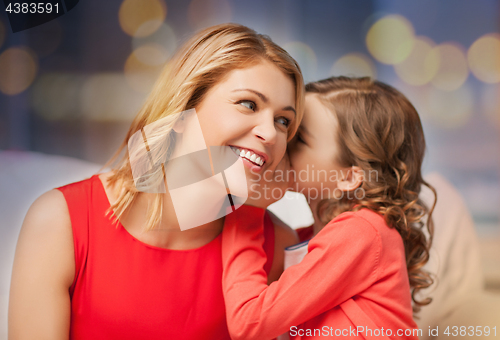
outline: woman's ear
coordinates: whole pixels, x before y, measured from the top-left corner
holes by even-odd
[[[363,184],[364,178],[364,172],[361,168],[356,166],[353,166],[347,169],[341,171],[341,175],[342,173],[342,178],[337,182],[337,186],[340,190],[345,191],[352,191],[358,188]]]
[[[173,127],[173,130],[177,133],[183,133],[185,129],[186,121],[184,118],[184,116],[181,116],[175,123]]]

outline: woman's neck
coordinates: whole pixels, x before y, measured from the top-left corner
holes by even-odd
[[[135,216],[132,216],[130,220],[123,222],[129,225],[124,226],[133,236],[148,244],[167,249],[194,249],[202,246],[210,242],[222,232],[224,218],[218,219],[191,229],[181,230],[176,215],[172,200],[168,192],[163,197],[163,203],[162,218],[159,224],[153,230],[145,231],[143,228],[148,216],[148,206],[153,204],[154,198],[154,194],[140,194],[134,206],[130,211],[134,211]]]
[[[139,193],[126,211],[120,218],[120,222],[126,231],[141,242],[154,246],[167,249],[178,250],[195,249],[207,244],[219,235],[222,231],[224,219],[221,218],[188,230],[181,231],[176,215],[172,200],[168,192],[164,194],[162,216],[160,223],[151,230],[147,231],[144,230],[145,224],[148,218],[148,207],[154,203],[155,194],[143,193]],[[111,175],[111,172],[100,175],[106,193],[109,201],[113,203],[117,200],[118,196],[117,190],[108,186],[106,179]]]

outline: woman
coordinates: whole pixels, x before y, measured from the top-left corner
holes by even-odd
[[[303,100],[303,82],[299,67],[287,53],[268,39],[241,25],[225,24],[206,29],[189,40],[163,71],[143,107],[133,122],[122,145],[110,162],[125,148],[125,156],[112,171],[47,192],[37,199],[30,208],[23,224],[16,251],[11,287],[9,311],[9,335],[16,339],[109,339],[113,338],[128,339],[229,339],[222,295],[221,233],[224,219],[213,220],[201,226],[183,231],[176,216],[170,192],[158,193],[139,192],[135,186],[127,148],[134,133],[146,131],[149,125],[163,119],[161,127],[149,142],[154,142],[148,151],[163,150],[153,156],[154,165],[147,186],[160,186],[162,168],[157,160],[166,159],[176,150],[175,137],[182,134],[182,112],[195,108],[206,146],[230,146],[240,153],[247,177],[253,179],[256,167],[260,171],[273,171],[284,156],[287,142],[293,135],[301,119]],[[295,235],[277,222],[275,243],[272,223],[268,216],[268,272],[275,280],[282,269],[282,258],[272,254],[283,254],[283,248],[296,242]],[[262,157],[258,164],[252,158],[254,153]],[[111,213],[115,220],[114,224],[106,213]]]

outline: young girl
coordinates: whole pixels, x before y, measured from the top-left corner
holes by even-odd
[[[357,339],[418,338],[421,333],[413,320],[413,312],[431,301],[418,301],[417,292],[433,283],[430,277],[421,267],[427,262],[433,232],[431,212],[418,197],[422,185],[430,186],[422,179],[421,168],[425,147],[423,131],[417,111],[402,94],[388,85],[366,78],[335,77],[307,85],[305,116],[296,136],[289,146],[291,167],[299,181],[298,188],[309,200],[315,219],[307,254],[301,262],[285,270],[280,279],[268,286],[263,268],[266,258],[262,249],[264,205],[248,202],[234,213],[227,216],[223,233],[223,285],[229,331],[233,339],[270,339],[286,332],[296,339],[336,336]],[[430,236],[427,240],[424,231],[424,215],[428,215],[427,231]]]

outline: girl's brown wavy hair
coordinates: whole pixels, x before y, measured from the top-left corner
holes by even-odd
[[[338,120],[338,133],[337,141],[340,149],[338,162],[344,167],[356,166],[361,168],[370,178],[365,177],[361,186],[364,192],[361,199],[350,199],[352,195],[339,199],[325,199],[320,202],[317,213],[322,223],[328,223],[332,218],[345,211],[367,208],[384,216],[387,225],[397,230],[403,239],[412,298],[414,314],[418,312],[422,306],[430,303],[431,299],[418,300],[416,296],[420,290],[429,287],[433,282],[431,275],[422,268],[428,261],[434,228],[431,216],[435,206],[437,197],[435,189],[422,178],[421,168],[426,147],[422,125],[417,111],[405,96],[389,85],[367,78],[332,77],[327,79],[307,84],[305,93],[317,95],[321,101],[335,113]],[[419,197],[422,184],[429,187],[434,194],[435,198],[433,206],[429,209]],[[428,236],[423,231],[426,227]]]

